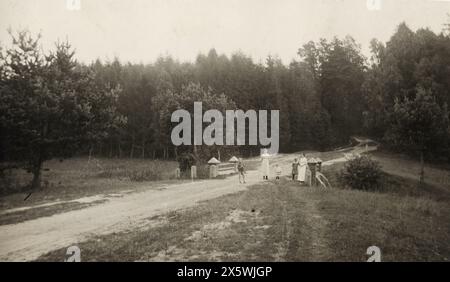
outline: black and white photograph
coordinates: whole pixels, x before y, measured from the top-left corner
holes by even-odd
[[[203,280],[220,277],[271,278],[278,262],[448,262],[450,258],[450,0],[33,0],[0,0],[0,262],[152,262],[171,262],[181,266],[166,275]],[[188,267],[189,263],[234,264],[224,268]]]

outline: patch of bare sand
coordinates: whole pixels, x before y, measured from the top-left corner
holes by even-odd
[[[156,262],[162,262],[185,261],[192,261],[199,260],[203,261],[206,259],[209,261],[221,261],[225,257],[231,258],[236,256],[236,254],[214,250],[210,251],[197,251],[194,253],[187,249],[181,248],[176,247],[178,246],[170,246],[165,250],[159,252],[154,256],[149,259],[143,261]]]
[[[184,239],[186,241],[196,240],[200,240],[207,237],[211,234],[215,232],[221,231],[228,228],[233,224],[246,223],[249,217],[256,217],[259,215],[259,211],[254,212],[235,209],[228,214],[226,218],[222,221],[211,223],[206,224],[199,230],[194,231],[192,234]]]
[[[189,242],[200,242],[207,239],[214,238],[219,234],[231,227],[234,224],[246,224],[250,220],[257,220],[260,215],[260,211],[248,211],[236,209],[228,213],[224,220],[205,224],[198,230],[196,230],[182,241]],[[186,261],[199,260],[220,261],[226,258],[227,260],[234,257],[239,257],[239,253],[233,253],[216,250],[194,250],[173,245],[164,250],[158,252],[149,258],[148,261]],[[269,225],[257,225],[254,229],[266,229],[270,227]]]

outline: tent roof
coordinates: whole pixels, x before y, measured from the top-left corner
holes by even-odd
[[[212,158],[208,161],[208,164],[218,164],[221,162],[214,157]]]
[[[239,160],[237,157],[233,156],[229,159],[229,162],[238,162]]]

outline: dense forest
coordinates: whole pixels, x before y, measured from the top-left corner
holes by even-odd
[[[77,62],[75,53],[68,42],[58,42],[54,51],[43,54],[38,38],[25,31],[12,33],[13,47],[0,46],[0,109],[1,157],[4,163],[23,162],[33,171],[39,171],[43,161],[53,157],[63,157],[79,154],[110,157],[177,159],[183,154],[191,153],[203,161],[212,156],[236,154],[250,156],[259,153],[257,146],[214,146],[174,147],[170,140],[170,132],[174,125],[169,118],[175,109],[192,109],[194,101],[202,101],[204,109],[280,110],[280,152],[292,152],[307,149],[323,150],[345,145],[353,134],[367,135],[381,141],[388,148],[407,152],[423,159],[433,157],[448,161],[450,154],[449,112],[447,106],[450,102],[450,29],[444,29],[439,35],[428,29],[412,30],[402,22],[390,39],[384,43],[374,39],[371,43],[371,55],[368,59],[362,54],[360,46],[352,37],[325,39],[299,46],[297,59],[285,65],[276,57],[268,57],[264,63],[255,63],[251,57],[239,52],[226,56],[212,49],[206,54],[199,54],[194,62],[180,62],[168,56],[159,58],[151,64],[135,64],[123,62],[118,58],[106,62],[99,59],[87,65]]]

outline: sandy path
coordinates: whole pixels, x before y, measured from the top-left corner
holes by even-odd
[[[190,207],[201,201],[244,190],[248,187],[262,181],[262,177],[258,171],[249,171],[246,176],[247,184],[239,184],[237,175],[220,180],[207,180],[171,185],[167,186],[165,190],[150,190],[143,192],[125,195],[117,198],[112,198],[108,202],[83,209],[66,212],[47,217],[43,217],[16,224],[0,226],[0,261],[24,261],[33,260],[44,254],[53,250],[66,247],[88,239],[95,235],[101,235],[126,230],[145,224],[145,220],[150,217],[174,210]],[[271,164],[279,163],[285,175],[290,174],[290,163],[295,155],[283,154],[275,157]],[[328,165],[338,162],[345,161],[345,157],[326,162],[322,165]]]
[[[92,235],[98,235],[121,231],[139,225],[142,220],[161,213],[194,205],[199,201],[205,200],[229,193],[233,193],[245,189],[246,186],[237,184],[236,176],[225,180],[198,181],[171,186],[164,190],[158,191],[153,190],[129,195],[119,198],[112,199],[106,203],[79,210],[71,211],[64,213],[32,220],[17,224],[0,226],[0,261],[21,261],[32,260],[49,251],[68,246],[87,239]],[[256,183],[249,178],[248,185]]]

